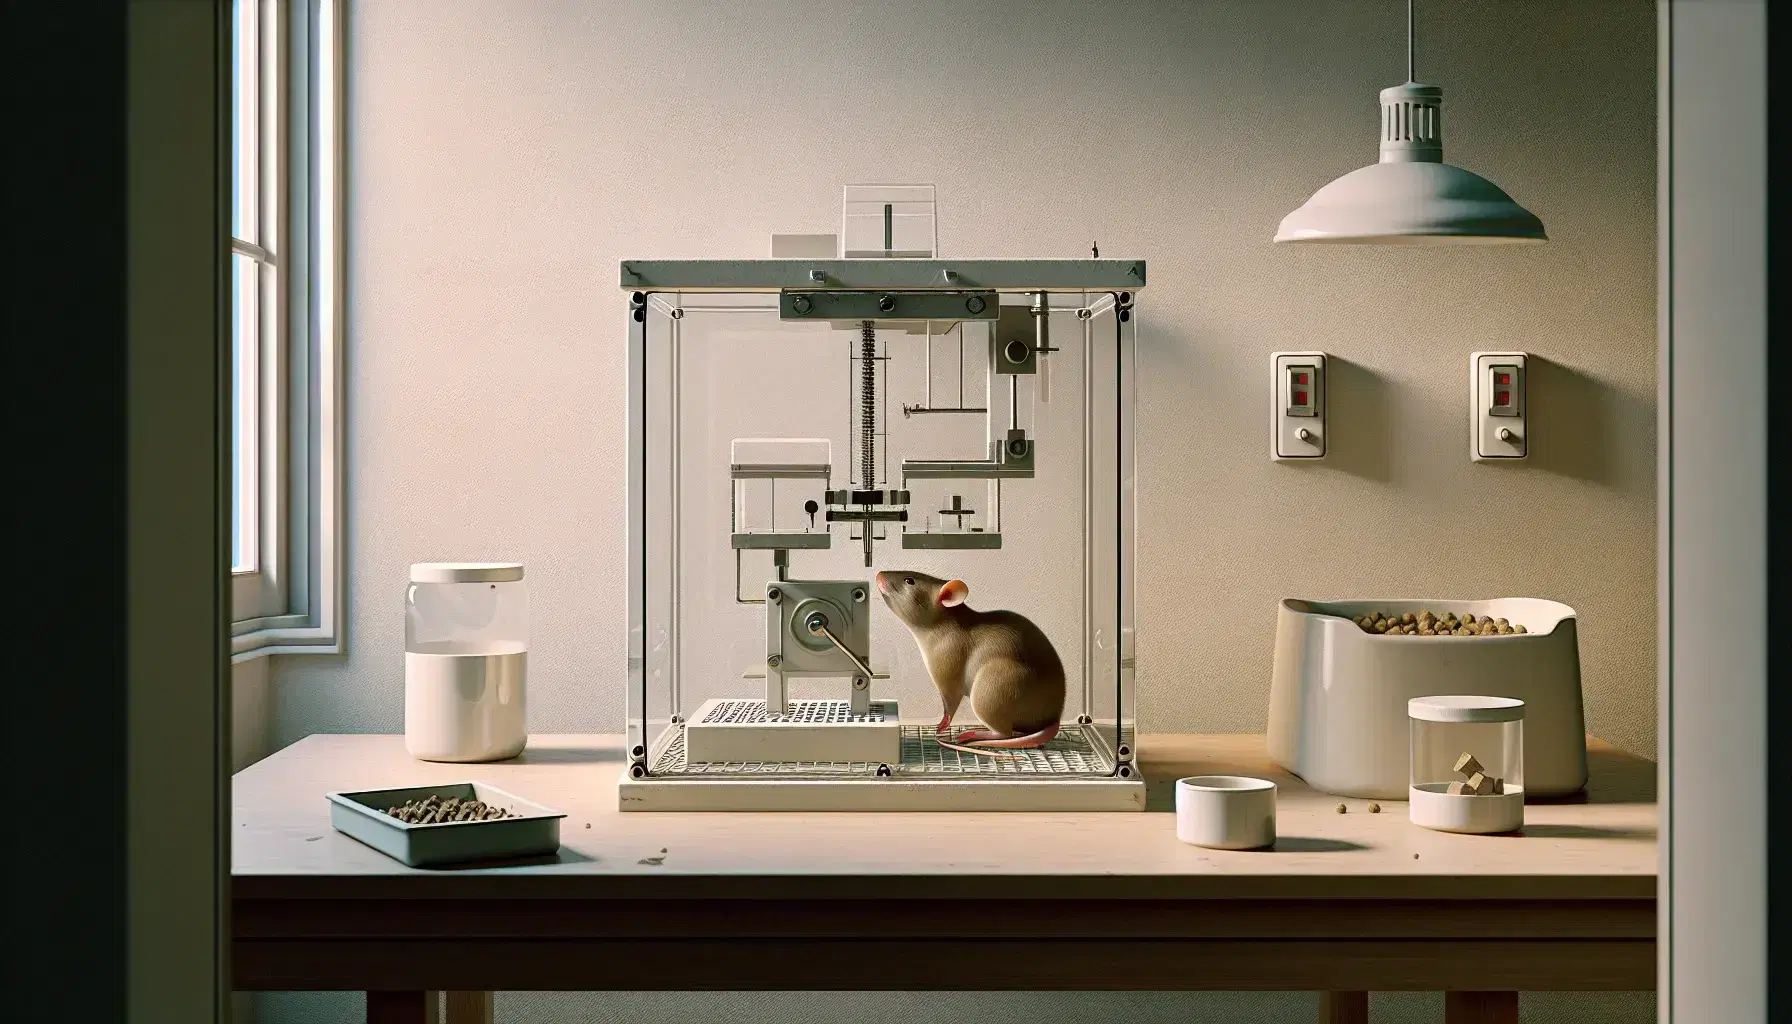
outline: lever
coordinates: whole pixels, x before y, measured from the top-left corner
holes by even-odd
[[[805,623],[811,634],[823,637],[832,643],[840,652],[846,656],[869,683],[874,675],[865,662],[841,643],[829,630],[826,617],[818,611],[808,617]]]

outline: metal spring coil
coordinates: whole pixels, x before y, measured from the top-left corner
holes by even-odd
[[[867,320],[861,323],[860,394],[861,412],[860,435],[861,487],[871,489],[876,486],[875,469],[876,339],[873,321]]]

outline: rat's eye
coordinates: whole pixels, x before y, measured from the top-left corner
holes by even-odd
[[[914,577],[906,577],[904,581],[906,585],[911,586],[915,585],[916,581]]]

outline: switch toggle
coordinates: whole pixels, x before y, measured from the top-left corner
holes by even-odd
[[[1278,461],[1287,460],[1321,458],[1326,452],[1325,354],[1320,352],[1281,352],[1272,354],[1272,458]]]
[[[1525,458],[1528,453],[1528,438],[1525,382],[1527,357],[1523,352],[1477,352],[1470,355],[1471,458],[1474,462]]]

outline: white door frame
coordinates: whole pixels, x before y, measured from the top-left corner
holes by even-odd
[[[1767,56],[1765,0],[1659,0],[1659,481],[1658,494],[1661,872],[1659,886],[1659,1019],[1670,1024],[1767,1021],[1767,648],[1771,609],[1767,603]]]

